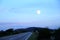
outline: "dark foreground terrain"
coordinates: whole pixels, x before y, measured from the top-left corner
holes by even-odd
[[[27,33],[22,33],[14,35],[2,37],[1,36],[0,40],[28,40],[28,39],[31,35],[33,33],[29,32],[25,32]]]
[[[16,37],[15,38],[19,40],[20,39],[21,40],[21,38],[22,38],[24,37],[24,38],[24,40],[27,39],[25,37],[28,37],[28,35],[30,35],[30,33],[29,33],[26,32],[31,32],[31,34],[31,35],[28,40],[60,40],[60,28],[58,29],[53,29],[43,28],[32,27],[24,29],[19,29],[13,30],[15,29],[9,29],[5,31],[1,30],[0,33],[0,40],[4,37],[12,36],[13,39],[15,37],[11,35],[17,35],[18,33],[20,38]],[[21,37],[20,33],[21,35],[21,33],[25,33],[27,33],[27,35],[24,36],[24,35],[24,34],[23,35],[23,37]]]

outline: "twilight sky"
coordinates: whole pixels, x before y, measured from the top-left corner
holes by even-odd
[[[60,0],[0,0],[0,23],[19,23],[25,26],[56,26],[60,26]],[[36,10],[40,10],[41,12],[41,14],[39,15],[36,14]],[[51,28],[52,28],[53,27],[51,27]]]

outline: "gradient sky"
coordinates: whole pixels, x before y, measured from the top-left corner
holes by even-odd
[[[0,23],[19,23],[25,25],[23,26],[60,26],[60,0],[0,0]],[[41,14],[39,15],[36,14],[36,10],[40,10],[41,12]],[[51,27],[51,28],[52,28],[53,27]]]

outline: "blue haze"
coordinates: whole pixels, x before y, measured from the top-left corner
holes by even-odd
[[[1,23],[16,23],[16,24],[20,24],[20,25],[25,26],[25,27],[23,27],[23,28],[26,28],[26,27],[31,26],[32,27],[32,26],[35,26],[35,27],[37,26],[40,27],[41,26],[41,27],[49,26],[49,28],[58,28],[57,26],[60,26],[60,0],[0,0],[0,25]],[[40,10],[41,11],[41,14],[39,15],[36,14],[36,10]],[[2,27],[0,27],[0,30],[1,28],[3,29],[3,28],[6,28],[6,27],[3,27],[3,28]],[[7,27],[7,28],[10,28],[10,27]],[[19,27],[16,27],[16,28],[19,28]],[[22,28],[21,26],[20,28]],[[56,27],[55,26],[56,26]],[[14,28],[14,27],[13,27]]]

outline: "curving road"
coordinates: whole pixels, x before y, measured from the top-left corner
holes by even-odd
[[[32,32],[25,32],[27,33],[23,33],[10,36],[2,37],[1,36],[0,40],[28,40],[28,39],[32,34]]]

